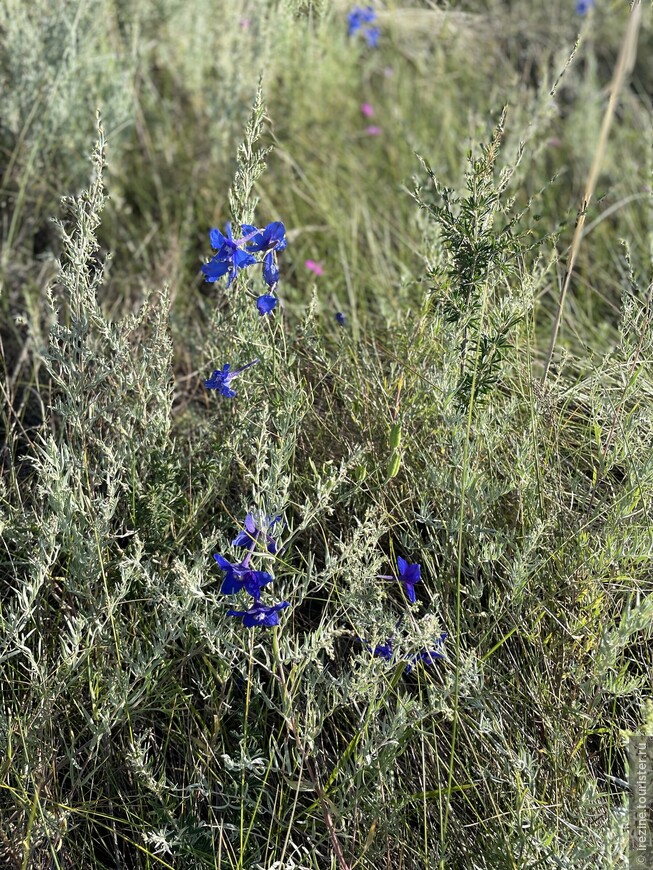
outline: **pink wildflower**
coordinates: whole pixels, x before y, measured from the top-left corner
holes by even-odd
[[[365,131],[368,135],[372,136],[376,136],[382,134],[382,128],[377,126],[372,125],[367,127]]]
[[[372,117],[374,114],[374,107],[369,103],[365,102],[360,105],[360,110],[363,115],[368,118]]]
[[[312,272],[317,276],[323,276],[324,272],[323,266],[319,263],[313,260],[307,259],[304,264],[307,269]]]

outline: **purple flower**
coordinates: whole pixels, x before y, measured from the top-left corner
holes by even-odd
[[[276,297],[267,293],[266,295],[262,295],[257,298],[257,308],[261,316],[271,313],[278,301]],[[278,270],[277,275],[278,277]]]
[[[252,570],[249,566],[249,559],[248,555],[241,563],[231,563],[219,554],[214,554],[214,558],[225,575],[220,592],[227,595],[236,594],[244,588],[257,602],[260,598],[261,589],[273,581],[273,576],[267,572]]]
[[[416,583],[420,582],[421,567],[419,563],[409,564],[399,555],[397,559],[399,574],[399,579],[403,582],[407,597],[412,604],[416,601],[416,597],[414,587]]]
[[[346,320],[345,316],[342,312],[338,312],[335,314],[335,318],[337,322],[340,326],[345,326],[346,322]]]
[[[214,370],[210,378],[204,382],[207,389],[216,389],[225,396],[231,398],[236,396],[236,392],[230,386],[231,381],[245,370],[258,362],[258,358],[242,367],[230,372],[230,364],[225,364],[222,370]]]
[[[584,16],[594,5],[594,0],[577,0],[576,5],[576,13],[581,16]]]
[[[267,549],[273,555],[277,553],[277,541],[270,535],[268,530],[277,523],[281,521],[281,516],[272,517],[262,518],[257,522],[252,513],[248,512],[245,519],[244,528],[230,544],[235,547],[242,547],[251,548],[253,544],[257,543],[262,536],[265,540]]]
[[[209,237],[212,248],[217,252],[212,259],[201,267],[207,282],[214,282],[226,274],[229,275],[227,287],[231,285],[239,270],[257,263],[256,258],[240,248],[244,239],[234,240],[232,235],[231,224],[227,222],[225,235],[215,228],[210,230]]]
[[[445,656],[442,650],[444,643],[448,636],[448,632],[443,632],[435,642],[435,648],[428,650],[424,650],[412,657],[407,664],[405,669],[405,673],[410,673],[415,665],[421,663],[425,665],[434,665],[439,660],[444,660]]]
[[[228,610],[227,615],[241,617],[244,626],[250,628],[261,626],[271,627],[279,624],[279,619],[278,612],[283,609],[289,606],[289,602],[285,601],[272,605],[265,605],[257,601],[248,611]]]

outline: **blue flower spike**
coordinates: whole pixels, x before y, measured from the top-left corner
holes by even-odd
[[[279,625],[279,611],[289,606],[289,602],[285,601],[272,605],[266,605],[257,601],[248,611],[232,610],[228,610],[226,615],[242,618],[242,622],[245,627],[250,628],[261,626],[268,627]]]
[[[225,364],[222,370],[214,370],[210,378],[204,382],[206,389],[215,389],[228,398],[232,398],[236,396],[236,392],[230,386],[231,382],[245,370],[259,362],[260,360],[256,359],[238,369],[231,371],[229,363]]]
[[[253,514],[250,511],[246,516],[244,524],[244,529],[235,537],[231,543],[233,547],[244,547],[253,549],[260,539],[264,538],[268,552],[273,555],[277,554],[278,546],[276,540],[268,531],[277,523],[281,521],[281,516],[272,517],[256,520]]]
[[[225,575],[220,592],[227,595],[236,594],[243,589],[259,602],[262,588],[272,582],[274,578],[270,573],[263,571],[256,571],[250,568],[248,556],[240,563],[231,563],[220,554],[214,554],[214,558]]]
[[[399,574],[399,578],[404,585],[405,591],[408,598],[411,603],[415,603],[416,596],[414,587],[416,583],[420,582],[421,567],[419,563],[410,564],[399,555],[397,559]]]

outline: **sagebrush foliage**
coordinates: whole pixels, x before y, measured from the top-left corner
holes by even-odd
[[[106,1],[104,19],[87,4],[60,4],[58,21],[76,47],[74,84],[83,90],[97,44],[118,37],[138,68],[133,128],[107,144],[101,124],[91,167],[54,141],[38,155],[49,192],[31,197],[34,167],[20,146],[7,152],[3,269],[0,621],[0,861],[10,867],[424,868],[621,867],[626,854],[625,734],[650,731],[652,544],[650,195],[596,217],[563,334],[567,346],[545,388],[539,384],[558,263],[586,154],[549,140],[583,124],[585,143],[601,123],[574,100],[578,94],[598,96],[620,11],[587,21],[604,39],[577,49],[585,64],[566,70],[562,97],[541,85],[559,72],[532,32],[574,42],[568,12],[505,11],[499,2],[464,17],[426,8],[382,10],[378,54],[346,38],[346,10],[339,4],[294,2],[256,6],[161,2],[159,10]],[[229,221],[285,221],[289,242],[281,261],[280,310],[262,319],[253,303],[263,284],[259,273],[240,273],[229,290],[198,281],[207,229]],[[261,567],[274,567],[274,595],[290,602],[275,630],[246,630],[226,612],[245,600],[224,598],[212,553],[238,556],[231,543],[247,512],[281,517],[278,554],[259,553]],[[633,130],[650,129],[650,108],[626,94],[617,142],[624,151],[605,168],[621,197],[644,180]],[[14,73],[52,82],[52,51],[28,71],[19,67],[18,33],[34,25],[33,14],[14,4],[6,59]],[[28,141],[31,81],[25,78],[4,121],[6,142]],[[254,359],[231,399],[206,390],[202,382],[226,361],[236,368]],[[414,606],[393,579],[398,556],[423,567]],[[405,660],[436,643],[448,631],[444,660],[406,672]],[[469,64],[469,45],[483,41],[501,58],[490,87],[481,91],[492,57]],[[73,88],[65,110],[73,134],[81,136],[89,108]],[[59,218],[51,253],[33,244],[32,230],[52,214]],[[372,100],[385,137],[363,138],[359,106]],[[428,178],[414,202],[400,187],[419,167],[412,150],[423,154]],[[104,66],[107,94],[120,90],[133,67]],[[517,59],[504,44],[508,24],[526,41]],[[324,276],[308,277],[301,263],[307,256],[324,263]],[[108,131],[121,122],[109,98],[101,98]],[[555,180],[564,147],[572,193]],[[371,654],[392,637],[394,662]],[[597,316],[612,305],[618,312],[606,326]]]

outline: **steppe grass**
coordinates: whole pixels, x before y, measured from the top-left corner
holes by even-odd
[[[600,2],[583,18],[570,2],[378,3],[379,45],[346,34],[349,5],[341,2],[178,0],[4,0],[1,10],[0,172],[1,260],[0,864],[12,870],[51,868],[316,868],[621,868],[627,857],[627,736],[652,733],[653,495],[652,172],[653,30],[651,8],[645,8],[580,238],[551,365],[543,378],[570,250],[630,12],[627,4]],[[253,298],[265,290],[258,272],[241,273],[231,287],[205,282],[199,268],[210,254],[208,231],[230,220],[263,226],[280,219],[288,231],[275,312],[259,317]],[[277,628],[246,628],[226,611],[248,602],[223,595],[214,553],[237,560],[232,541],[251,510],[275,518],[280,551],[256,550],[257,568],[275,573],[269,600],[288,601]],[[203,386],[213,370],[253,361],[228,398]],[[422,567],[414,605],[396,579],[398,555]],[[409,658],[436,646],[444,631],[443,658],[405,667]]]

